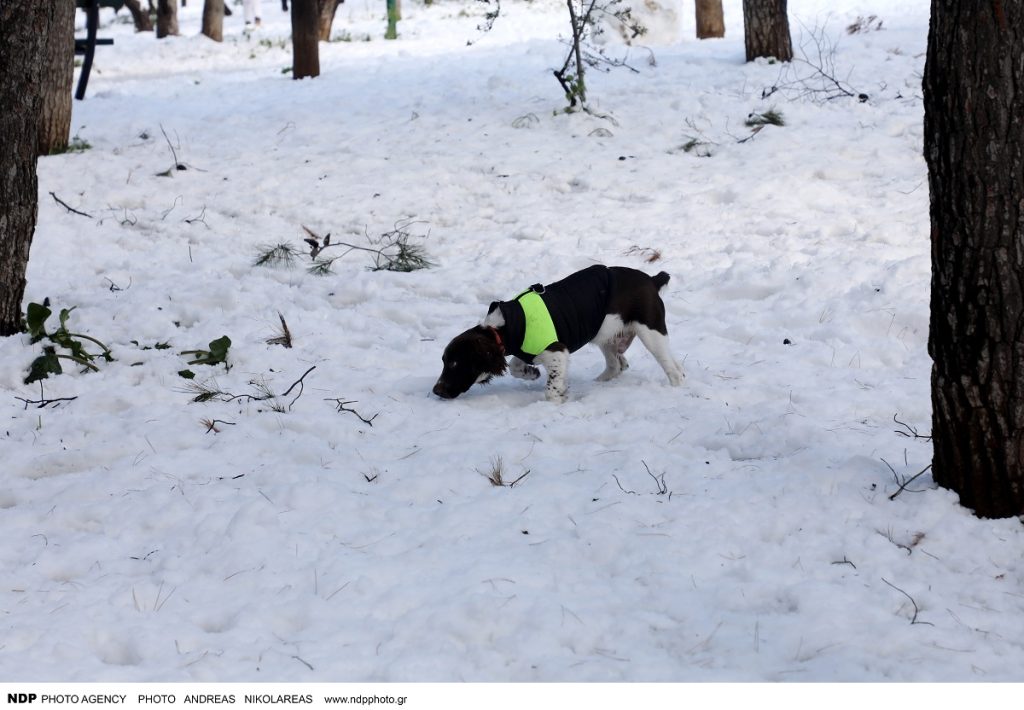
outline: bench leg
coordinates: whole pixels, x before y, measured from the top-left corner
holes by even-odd
[[[99,17],[99,0],[92,0],[86,11],[87,43],[80,75],[75,94],[77,100],[84,99],[95,51]]]

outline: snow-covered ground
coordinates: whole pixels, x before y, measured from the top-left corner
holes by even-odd
[[[929,241],[920,87],[929,3],[790,1],[794,42],[816,35],[836,44],[835,71],[867,101],[761,93],[786,78],[777,63],[744,64],[740,2],[726,2],[727,39],[697,42],[688,2],[678,43],[630,51],[628,68],[591,76],[595,115],[567,114],[551,69],[562,62],[563,5],[555,0],[507,1],[491,34],[476,32],[485,7],[473,2],[406,0],[399,41],[384,41],[383,2],[343,4],[317,80],[291,81],[287,18],[275,1],[263,0],[264,27],[246,37],[239,6],[220,46],[198,35],[201,1],[181,10],[182,36],[159,42],[119,20],[102,31],[117,44],[99,49],[87,100],[76,103],[72,131],[92,148],[39,161],[40,211],[25,300],[74,307],[68,327],[108,343],[116,361],[45,379],[43,398],[78,397],[39,410],[40,387],[21,383],[41,347],[24,336],[0,341],[0,541],[0,680],[561,681],[1023,680],[1024,668],[1024,530],[1018,520],[978,521],[925,473],[894,499],[900,483],[929,465],[930,442],[897,434],[930,430],[928,329]],[[593,382],[604,361],[594,347],[573,356],[569,404],[545,403],[542,384],[503,378],[450,402],[430,395],[447,339],[481,319],[488,303],[597,262],[671,273],[665,297],[672,346],[688,377],[675,389],[640,345],[630,351],[632,368],[613,383]],[[366,253],[346,254],[326,276],[311,275],[305,251],[289,267],[253,265],[261,247],[285,243],[304,250],[304,229],[362,245],[404,222],[437,266],[412,273],[372,272]],[[232,394],[257,394],[253,380],[279,394],[278,400],[192,403],[182,354],[228,334],[230,368],[195,365],[196,380]],[[752,136],[745,117],[773,108],[786,120]],[[278,330],[280,312],[294,337],[293,349],[266,343]],[[873,14],[883,29],[847,36],[845,26]],[[509,487],[485,478],[499,459]],[[338,397],[363,416],[336,411]],[[49,193],[90,216],[65,211]]]

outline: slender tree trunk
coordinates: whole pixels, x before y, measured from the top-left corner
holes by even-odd
[[[177,15],[177,0],[158,0],[157,9],[157,19],[156,34],[157,38],[164,38],[170,35],[178,35],[179,31]]]
[[[319,10],[319,37],[320,41],[329,41],[333,21],[338,7],[343,0],[319,0],[320,7]]]
[[[696,22],[696,35],[698,39],[713,38],[720,38],[725,36],[725,29],[722,0],[696,0],[695,4]]]
[[[793,55],[787,10],[787,0],[743,0],[744,30],[745,35],[746,61],[752,61],[759,57],[772,57],[784,62],[790,61]]]
[[[225,5],[225,0],[205,0],[202,18],[202,28],[201,33],[206,36],[217,42],[223,42],[223,25]]]
[[[38,155],[47,155],[67,149],[70,133],[72,106],[72,91],[74,68],[74,31],[75,7],[72,2],[58,2],[53,22],[43,37],[45,48],[42,60],[42,101],[40,121],[38,127]]]
[[[64,0],[3,0],[0,4],[0,91],[0,180],[0,336],[7,336],[20,332],[22,323],[21,306],[26,284],[25,278],[31,243],[37,219],[38,202],[37,163],[38,129],[42,104],[40,88],[47,45],[47,34],[58,13],[63,11]]]
[[[293,79],[300,79],[308,77],[318,77],[320,72],[318,48],[319,34],[319,7],[318,0],[291,0],[291,15],[293,54]]]
[[[388,22],[385,34],[385,39],[394,40],[398,38],[397,29],[397,24],[400,13],[397,4],[397,0],[386,0],[386,10]]]
[[[137,32],[147,32],[153,30],[153,25],[149,13],[141,8],[140,0],[125,0],[125,4],[132,16],[134,25]]]
[[[932,265],[931,313],[929,351],[932,357],[933,473],[934,481],[959,493],[961,503],[981,517],[1006,517],[1024,514],[1024,198],[1024,6],[1020,1],[976,3],[970,0],[933,0],[924,82],[925,155],[929,170]]]

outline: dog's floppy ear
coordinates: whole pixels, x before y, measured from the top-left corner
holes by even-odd
[[[504,375],[508,367],[507,362],[503,354],[497,349],[489,351],[489,355],[487,371],[492,374],[499,376]]]
[[[476,341],[479,360],[485,372],[495,375],[503,375],[507,369],[507,362],[503,351],[495,337],[491,328],[483,326],[477,326],[473,329],[479,337]]]

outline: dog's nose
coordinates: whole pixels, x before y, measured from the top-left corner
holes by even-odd
[[[453,397],[445,388],[442,383],[443,382],[438,381],[434,386],[432,392],[436,395],[447,400]]]

